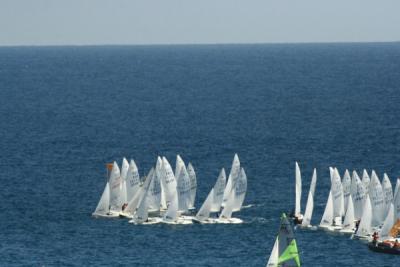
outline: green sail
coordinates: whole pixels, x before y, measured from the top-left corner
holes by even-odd
[[[289,260],[294,259],[297,265],[297,267],[300,267],[300,261],[297,246],[296,241],[293,239],[290,243],[286,249],[280,256],[278,260],[278,264],[280,264]]]

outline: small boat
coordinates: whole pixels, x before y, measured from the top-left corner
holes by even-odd
[[[392,241],[387,241],[373,241],[368,243],[368,248],[373,251],[381,253],[393,254],[400,255],[400,243],[398,240]]]
[[[281,221],[278,234],[273,248],[266,267],[273,267],[294,266],[299,267],[301,266],[299,254],[297,246],[292,227],[284,212],[281,217]]]

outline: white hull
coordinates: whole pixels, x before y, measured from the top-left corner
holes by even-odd
[[[156,217],[150,217],[152,218],[147,218],[149,219],[145,222],[139,222],[139,223],[137,222],[133,219],[128,222],[136,225],[147,225],[156,224],[162,222],[162,218]]]
[[[341,228],[340,233],[347,234],[353,234],[354,233],[354,229],[342,229]]]
[[[302,226],[301,224],[297,226],[300,227],[302,229],[314,230],[314,231],[318,229],[318,226],[309,225],[305,226]]]
[[[176,221],[166,221],[162,220],[161,223],[169,224],[174,225],[185,225],[194,223],[191,221],[193,220],[189,220],[179,219]]]
[[[99,214],[93,213],[92,216],[96,218],[117,218],[119,217],[119,213],[111,212],[110,212],[106,214]]]
[[[134,217],[132,215],[124,212],[120,212],[119,215],[119,217],[124,218],[132,219]]]
[[[219,219],[215,219],[215,223],[226,224],[239,224],[243,223],[243,220],[242,220],[238,218],[223,219],[217,218]]]

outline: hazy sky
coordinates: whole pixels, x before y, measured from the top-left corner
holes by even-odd
[[[104,44],[215,43],[256,43],[285,42],[400,41],[400,0],[244,0],[240,1],[230,0],[144,0],[140,1],[128,0],[0,0],[0,45]]]

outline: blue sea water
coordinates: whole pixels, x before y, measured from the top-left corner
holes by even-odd
[[[361,172],[363,168],[375,169],[381,179],[386,171],[393,184],[400,171],[400,43],[372,43],[368,44],[311,44],[152,46],[48,47],[0,47],[0,230],[0,266],[265,266],[278,229],[280,212],[292,210],[294,201],[294,161],[299,161],[303,175],[303,209],[305,204],[313,167],[317,168],[318,174],[313,224],[319,224],[329,190],[329,166],[337,166],[342,174],[345,168]],[[159,155],[164,155],[174,164],[177,153],[195,166],[198,178],[197,208],[201,205],[222,167],[229,169],[234,153],[238,153],[248,177],[248,192],[244,203],[255,205],[236,215],[246,221],[240,225],[168,225],[134,226],[123,220],[104,220],[91,218],[105,184],[105,163],[125,157],[135,159],[141,174],[145,175]],[[364,243],[341,236],[318,231],[296,230],[296,235],[303,266],[400,266],[400,257],[370,252]]]

